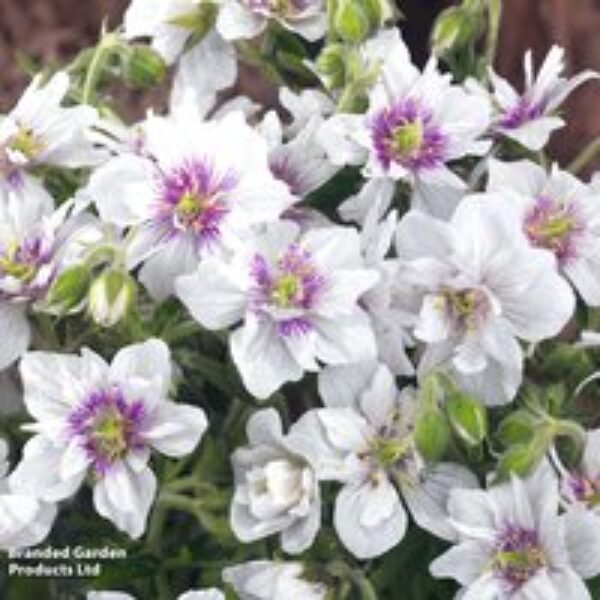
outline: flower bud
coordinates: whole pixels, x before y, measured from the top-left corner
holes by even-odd
[[[88,269],[82,265],[76,265],[65,270],[56,277],[48,292],[47,298],[47,302],[50,308],[60,313],[64,313],[74,308],[84,301],[90,282],[90,274]]]
[[[455,391],[449,394],[446,405],[446,408],[450,422],[455,432],[461,440],[470,446],[477,446],[482,443],[487,434],[487,413],[485,408],[480,402],[468,395],[457,391]]]
[[[162,57],[152,49],[146,46],[133,46],[129,50],[124,61],[123,70],[125,81],[132,87],[140,89],[148,88],[158,84],[164,79],[166,72],[166,65]]]
[[[371,23],[374,28],[380,27],[385,23],[389,21],[394,17],[395,11],[389,0],[364,0],[364,7],[369,17]]]
[[[528,410],[520,409],[509,414],[500,424],[498,428],[497,436],[503,445],[507,447],[516,444],[522,444],[527,443],[534,437],[537,421],[535,415]]]
[[[431,45],[433,53],[439,56],[447,54],[450,50],[462,47],[470,40],[474,32],[473,18],[461,7],[452,7],[440,13],[434,25],[431,36]]]
[[[440,410],[432,407],[428,407],[423,410],[418,417],[415,424],[414,435],[414,440],[418,451],[426,460],[434,462],[438,461],[442,458],[446,451],[450,440],[450,430],[446,418]]]
[[[372,24],[367,10],[362,0],[340,0],[334,15],[334,25],[335,31],[343,40],[355,43],[360,42],[367,38],[372,28]]]
[[[316,69],[323,82],[328,89],[334,89],[343,87],[346,77],[346,71],[345,58],[346,50],[342,44],[329,44],[320,53],[316,61]]]
[[[137,290],[135,281],[129,274],[121,270],[108,269],[95,279],[90,287],[88,298],[88,307],[93,320],[98,324],[104,327],[112,327],[125,318],[131,309],[135,301]]]

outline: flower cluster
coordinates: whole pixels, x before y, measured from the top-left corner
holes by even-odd
[[[531,53],[525,55],[525,88],[519,92],[491,69],[454,60],[466,44],[435,52],[422,68],[413,61],[386,0],[132,0],[121,25],[52,76],[37,75],[14,109],[0,120],[0,430],[14,450],[14,466],[9,470],[9,444],[0,441],[0,549],[12,550],[58,540],[76,543],[83,518],[87,534],[126,547],[136,567],[126,580],[120,570],[81,585],[89,600],[175,597],[181,600],[324,600],[350,598],[451,597],[460,585],[463,600],[583,600],[593,597],[583,581],[600,575],[600,434],[597,408],[587,403],[600,366],[597,309],[600,305],[600,179],[579,177],[595,146],[566,169],[545,156],[550,135],[565,124],[557,110],[575,87],[600,77],[592,71],[565,78],[564,50],[553,47],[535,74]],[[158,84],[169,68],[174,73],[168,101],[132,124],[120,121],[109,84],[115,76],[136,88]],[[486,36],[494,47],[496,11],[464,5],[489,26],[474,27],[469,57]],[[279,94],[268,106],[238,93],[250,73]],[[411,596],[405,582],[413,577],[419,592]]]

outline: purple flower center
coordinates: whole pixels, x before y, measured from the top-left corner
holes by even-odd
[[[14,241],[4,245],[0,244],[0,299],[35,299],[41,297],[48,287],[55,272],[54,268],[51,262],[53,257],[52,244],[45,238],[41,236],[33,236],[20,242]]]
[[[495,574],[507,585],[510,593],[514,593],[541,569],[547,562],[536,531],[509,524],[496,539],[493,566]]]
[[[573,206],[558,202],[546,197],[541,197],[536,200],[531,210],[526,214],[523,226],[523,230],[529,241],[533,246],[547,249],[553,252],[561,266],[577,256],[577,240],[583,229],[581,222],[576,213]]]
[[[91,393],[70,415],[68,419],[70,436],[79,439],[90,460],[95,474],[100,477],[104,476],[114,463],[124,458],[130,451],[140,450],[146,447],[141,431],[146,414],[145,404],[140,400],[129,402],[117,386]]]
[[[181,235],[192,235],[195,242],[200,249],[213,244],[220,238],[220,228],[223,220],[229,212],[228,194],[235,188],[239,180],[234,173],[218,174],[206,160],[194,160],[160,177],[158,184],[159,189],[157,207],[155,218],[157,223],[169,238]]]
[[[291,244],[277,261],[275,265],[270,265],[263,255],[257,254],[253,257],[251,265],[251,276],[255,283],[252,295],[252,306],[255,312],[262,314],[267,313],[277,318],[280,335],[287,336],[307,333],[312,326],[305,316],[297,314],[309,311],[314,307],[325,284],[325,279],[313,263],[310,253],[295,244]]]
[[[564,497],[570,502],[580,502],[591,508],[600,507],[600,473],[594,478],[589,478],[577,473],[573,473],[566,478],[561,486]]]
[[[544,107],[542,103],[534,103],[522,96],[514,106],[503,114],[499,122],[499,127],[505,129],[511,130],[516,129],[527,123],[540,117],[544,114]]]
[[[398,164],[413,172],[417,172],[437,167],[444,163],[447,144],[447,138],[434,122],[432,112],[414,100],[409,99],[398,102],[391,107],[383,109],[373,117],[370,124],[372,144],[378,160],[382,167],[388,171],[393,164]]]

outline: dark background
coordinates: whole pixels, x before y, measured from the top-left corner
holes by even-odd
[[[6,112],[18,97],[27,81],[16,61],[16,51],[19,50],[43,63],[62,63],[82,48],[95,42],[103,18],[108,16],[110,23],[117,24],[129,0],[0,0],[0,112]],[[515,83],[520,85],[522,56],[526,48],[532,48],[538,63],[553,42],[567,48],[570,74],[588,68],[600,70],[600,0],[504,0],[504,16],[497,69]],[[568,129],[554,135],[551,153],[563,163],[571,159],[585,143],[600,135],[600,83],[590,83],[578,91],[567,103]],[[399,5],[407,17],[402,29],[416,59],[422,61],[425,54],[432,20],[443,7],[452,4],[451,0],[399,0]],[[148,101],[137,94],[126,98],[127,112],[130,116],[141,116]],[[239,85],[246,93],[263,95],[250,80],[243,80]]]

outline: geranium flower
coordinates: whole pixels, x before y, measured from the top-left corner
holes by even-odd
[[[91,350],[83,349],[80,356],[37,352],[26,353],[20,364],[25,406],[36,422],[27,427],[37,434],[25,446],[22,460],[11,475],[11,486],[18,492],[48,501],[58,501],[73,496],[89,473],[93,484],[94,505],[99,514],[112,521],[116,527],[137,539],[144,532],[146,520],[156,492],[157,480],[148,465],[152,448],[171,457],[180,457],[190,453],[197,445],[207,425],[206,417],[200,408],[170,402],[167,397],[171,379],[170,351],[161,340],[152,339],[142,343],[129,346],[120,350],[109,365]]]
[[[321,129],[320,140],[334,164],[365,165],[363,172],[366,177],[388,180],[388,186],[399,180],[407,181],[413,188],[413,201],[417,207],[423,207],[436,213],[449,215],[467,186],[449,167],[448,163],[468,155],[481,155],[487,150],[490,144],[479,139],[487,130],[490,120],[490,107],[487,101],[451,83],[451,77],[440,72],[435,58],[431,58],[422,73],[412,64],[408,50],[397,31],[385,31],[370,43],[376,47],[374,51],[379,56],[382,44],[387,50],[379,60],[380,67],[378,79],[369,96],[369,106],[365,115],[338,114],[330,119]]]
[[[556,115],[558,109],[572,91],[587,81],[600,77],[598,73],[586,71],[568,79],[564,78],[565,64],[564,49],[554,45],[548,53],[537,74],[534,79],[532,54],[529,50],[524,57],[525,84],[523,93],[518,93],[507,81],[496,74],[490,66],[489,71],[493,89],[492,100],[498,109],[494,122],[494,128],[503,135],[515,140],[527,148],[536,151],[545,146],[552,132],[565,126],[564,120]]]
[[[418,367],[422,375],[436,369],[448,370],[461,386],[492,405],[506,403],[513,398],[521,382],[523,354],[517,339],[535,342],[557,335],[572,316],[575,303],[574,293],[556,271],[553,257],[546,251],[531,247],[515,230],[514,222],[494,199],[484,194],[471,196],[463,200],[448,223],[417,212],[409,212],[399,223],[396,240],[398,254],[404,266],[399,275],[398,285],[406,284],[408,293],[415,295],[418,316],[413,335],[428,345]]]
[[[105,157],[104,153],[94,148],[88,132],[97,120],[97,111],[89,106],[61,106],[69,88],[69,76],[64,72],[57,72],[45,85],[41,75],[35,77],[11,112],[0,120],[0,201],[14,194],[21,202],[45,202],[48,209],[53,206],[54,202],[39,180],[27,172],[30,168],[41,165],[53,165],[70,168],[76,168],[98,164]]]
[[[413,432],[418,406],[412,390],[398,391],[391,373],[385,366],[374,363],[363,363],[350,369],[343,367],[327,367],[319,377],[319,390],[326,407],[309,412],[295,425],[295,430],[311,431],[320,438],[320,462],[318,470],[320,479],[340,481],[344,484],[335,501],[334,525],[343,544],[358,558],[365,560],[381,555],[398,544],[404,536],[407,526],[407,516],[401,497],[418,525],[441,536],[452,539],[453,533],[446,523],[445,503],[451,487],[476,487],[477,479],[467,469],[457,464],[445,463],[427,466],[414,445]]]
[[[4,440],[0,439],[0,549],[5,550],[16,549],[36,545],[45,539],[53,525],[56,514],[56,509],[55,505],[40,501],[34,498],[12,492],[8,484],[8,446]]]
[[[195,120],[190,122],[157,118],[149,119],[144,127],[144,155],[122,154],[95,171],[85,192],[93,198],[102,219],[122,227],[133,227],[132,242],[129,248],[128,264],[131,268],[141,262],[145,263],[140,273],[140,279],[155,299],[162,300],[173,292],[173,282],[177,276],[191,272],[200,260],[212,254],[222,254],[230,250],[243,232],[255,224],[274,220],[296,201],[283,183],[276,180],[269,169],[266,141],[248,126],[240,113],[228,113],[222,120],[207,122]]]
[[[596,531],[587,529],[579,514],[574,512],[559,515],[559,498],[556,478],[550,469],[543,463],[534,474],[524,481],[513,475],[510,482],[495,486],[486,491],[474,490],[452,490],[448,506],[451,524],[459,534],[459,543],[434,561],[429,568],[433,576],[451,578],[463,585],[461,599],[466,600],[478,600],[485,598],[500,600],[592,599],[582,579],[600,574],[600,539]]]
[[[218,0],[220,8],[216,24],[217,31],[227,40],[233,40],[253,38],[257,36],[265,30],[270,20],[275,20],[284,27],[300,35],[310,41],[315,41],[323,37],[326,31],[327,19],[326,12],[323,0]]]
[[[259,560],[240,564],[225,568],[223,572],[223,580],[231,585],[240,598],[247,600],[283,600],[289,598],[295,598],[305,600],[324,600],[328,591],[322,583],[310,582],[302,578],[303,572],[303,564],[296,562],[279,562],[264,560]]]
[[[247,425],[249,446],[237,449],[232,456],[235,479],[235,491],[231,506],[231,526],[238,539],[249,543],[281,531],[281,545],[284,552],[296,554],[303,552],[311,545],[320,527],[321,515],[321,503],[319,486],[314,465],[316,458],[309,438],[295,434],[293,427],[287,435],[283,435],[280,417],[273,408],[254,413]]]
[[[215,260],[204,260],[193,274],[179,278],[176,285],[178,295],[196,320],[209,329],[217,330],[243,323],[230,336],[231,353],[247,389],[258,398],[265,399],[286,382],[299,380],[305,371],[319,371],[319,362],[327,364],[345,364],[375,358],[375,341],[368,318],[358,304],[360,296],[377,282],[377,272],[364,268],[360,253],[358,234],[353,229],[340,227],[313,229],[302,235],[297,225],[291,222],[271,223],[255,233],[228,263]]]
[[[556,263],[560,271],[570,280],[588,305],[600,306],[600,192],[594,190],[569,173],[561,170],[555,164],[549,174],[535,163],[528,161],[505,163],[491,160],[489,168],[490,177],[487,189],[494,196],[489,199],[508,211],[513,210],[516,225],[532,246],[550,251],[556,258]]]

